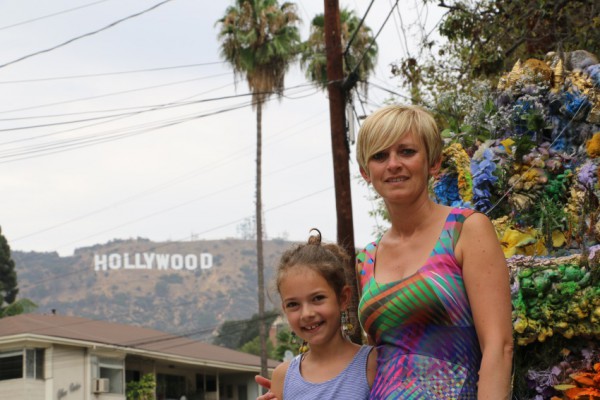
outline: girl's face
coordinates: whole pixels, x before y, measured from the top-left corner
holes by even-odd
[[[421,140],[411,133],[407,133],[391,146],[373,155],[367,162],[368,172],[361,170],[361,174],[368,183],[372,183],[374,188],[386,202],[391,202],[411,200],[427,193],[428,178],[439,170],[439,162],[431,168],[428,164],[428,159],[425,146]]]
[[[349,301],[350,287],[345,287],[342,294],[342,299],[338,299],[333,289],[327,282],[322,275],[305,266],[298,266],[288,271],[280,282],[279,289],[282,301],[282,306],[292,330],[312,347],[326,345],[336,338],[341,338],[341,324],[340,319],[342,310],[346,309]]]

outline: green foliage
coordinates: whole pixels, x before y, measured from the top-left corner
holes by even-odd
[[[245,79],[252,93],[255,104],[262,103],[273,93],[282,95],[284,87],[284,76],[291,62],[295,57],[301,42],[297,25],[299,21],[295,5],[291,3],[284,3],[280,6],[277,0],[235,0],[234,4],[226,9],[225,16],[216,22],[220,25],[218,37],[221,42],[221,55],[233,68],[235,74]]]
[[[11,250],[7,240],[2,233],[0,227],[0,318],[16,315],[33,311],[37,305],[28,299],[16,299],[19,290],[17,284],[17,277],[15,269],[15,263],[11,256]]]
[[[255,355],[260,357],[260,337],[256,336],[251,340],[242,345],[239,350],[243,352]],[[267,354],[271,354],[273,351],[273,344],[267,339]]]
[[[591,0],[572,1],[552,0],[449,0],[445,1],[423,0],[424,3],[438,6],[447,9],[439,25],[438,33],[445,40],[440,44],[426,38],[421,42],[419,52],[422,56],[417,60],[407,57],[398,61],[392,68],[392,72],[398,75],[411,92],[416,83],[427,93],[426,100],[435,102],[443,92],[469,92],[478,79],[488,79],[496,83],[500,73],[510,68],[519,58],[523,61],[529,58],[543,59],[548,52],[584,49],[596,54],[600,54],[600,23],[597,1]],[[411,72],[403,67],[409,59],[414,61]]]
[[[536,341],[544,342],[548,337],[559,334],[569,339],[573,337],[583,337],[600,336],[600,326],[595,315],[600,309],[600,286],[592,285],[591,269],[582,268],[576,259],[572,259],[563,264],[546,263],[536,267],[526,267],[520,269],[515,278],[518,283],[519,290],[513,298],[513,322],[516,341],[520,345],[527,345]]]
[[[291,344],[291,333],[289,329],[285,328],[277,333],[277,344],[275,348],[271,353],[271,358],[277,360],[283,360],[286,351],[290,351],[294,354],[298,354],[298,345]]]
[[[7,240],[2,233],[2,232],[0,227],[0,309],[4,308],[7,305],[14,302],[18,293],[17,280],[17,276],[15,270],[15,263],[11,256],[11,250]]]
[[[126,400],[153,400],[155,396],[156,383],[155,376],[151,373],[143,375],[140,381],[132,381],[127,383],[126,392]]]
[[[246,343],[250,342],[259,335],[259,329],[258,325],[259,318],[257,314],[254,314],[249,320],[239,320],[225,321],[218,330],[217,334],[213,341],[213,344],[223,346],[232,349],[241,349]],[[279,314],[277,311],[273,310],[265,313],[265,322],[268,329]]]
[[[372,30],[364,24],[360,25],[360,19],[353,11],[343,8],[340,12],[340,19],[342,50],[348,48],[344,56],[343,70],[346,77],[355,72],[359,81],[363,82],[367,80],[370,73],[374,70],[378,52],[377,44],[373,42]],[[325,21],[324,14],[319,14],[312,19],[309,37],[301,46],[300,63],[306,73],[306,77],[322,89],[327,89],[327,83],[325,37]],[[352,37],[352,41],[349,48],[348,44]],[[362,87],[366,90],[366,84]]]

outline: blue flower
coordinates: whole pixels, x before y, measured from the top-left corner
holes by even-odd
[[[591,107],[591,105],[586,96],[581,94],[568,91],[564,93],[563,104],[563,110],[566,115],[570,117],[575,117],[576,115],[580,117],[584,117],[587,113]]]
[[[493,153],[489,148],[484,150],[481,160],[471,159],[471,171],[473,179],[473,200],[474,208],[479,211],[484,212],[488,210],[492,207],[491,198],[491,191],[498,178],[493,174],[496,169],[496,165],[493,161]]]

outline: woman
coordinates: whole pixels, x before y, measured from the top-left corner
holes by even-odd
[[[507,399],[510,395],[510,378],[513,350],[509,278],[507,266],[493,226],[485,215],[465,209],[455,209],[434,203],[429,197],[428,180],[439,171],[441,163],[442,140],[433,117],[420,107],[393,105],[379,110],[367,118],[361,128],[357,143],[357,156],[362,176],[384,200],[392,226],[377,240],[366,247],[358,256],[357,273],[362,293],[359,309],[361,325],[378,349],[377,375],[371,393],[371,399]]]
[[[510,377],[513,351],[510,294],[508,270],[492,224],[485,215],[465,209],[452,208],[434,203],[429,197],[428,180],[439,171],[441,163],[442,140],[433,117],[420,107],[393,105],[378,110],[365,120],[360,130],[357,143],[357,157],[362,176],[384,200],[392,225],[383,235],[360,252],[357,259],[357,276],[361,293],[359,318],[371,344],[377,347],[377,372],[369,399],[508,399],[510,395]],[[258,399],[266,400],[272,397],[266,395]]]

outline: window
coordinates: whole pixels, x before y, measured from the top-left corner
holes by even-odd
[[[26,349],[26,377],[33,379],[44,379],[44,349]]]
[[[157,374],[157,387],[156,392],[158,398],[179,399],[186,394],[186,384],[185,377],[176,375],[164,374]]]
[[[117,359],[99,357],[93,356],[92,359],[92,366],[93,378],[104,378],[109,380],[109,393],[124,394],[124,364],[123,360]]]
[[[18,379],[23,378],[23,353],[20,349],[20,351],[0,353],[0,380]]]
[[[44,379],[44,349],[24,349],[15,351],[0,353],[0,380],[17,379],[21,379],[25,377],[31,379]]]

